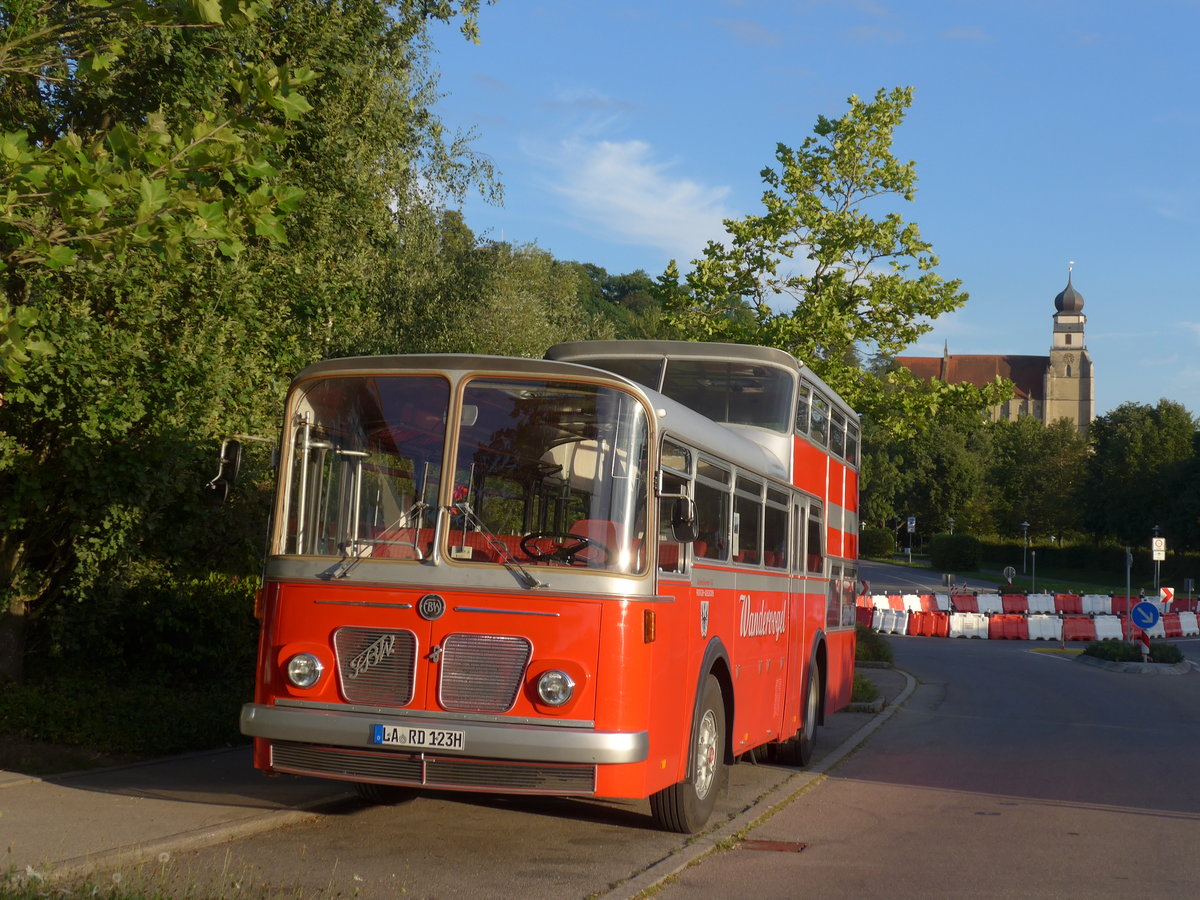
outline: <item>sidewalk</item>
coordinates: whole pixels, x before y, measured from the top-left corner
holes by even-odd
[[[355,795],[349,785],[327,780],[287,776],[269,779],[253,768],[249,746],[42,778],[0,771],[0,895],[6,882],[37,883],[83,877],[95,870],[114,868],[318,818],[315,809]],[[828,748],[814,766],[796,773],[754,808],[616,889],[614,896],[632,897],[694,861],[718,843],[750,825],[772,807],[781,804],[851,750],[890,715],[893,701],[906,696],[912,679],[897,670],[869,668],[861,671],[879,687],[886,703],[881,713],[868,717],[861,713],[835,715],[819,733],[818,753]]]
[[[9,878],[25,881],[50,881],[83,876],[91,871],[154,859],[161,853],[182,851],[316,817],[306,810],[352,795],[350,786],[331,781],[293,777],[268,778],[252,767],[250,747],[244,747],[180,756],[125,766],[38,778],[0,771],[0,891]]]

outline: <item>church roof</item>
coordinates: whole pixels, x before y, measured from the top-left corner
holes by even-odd
[[[926,380],[937,378],[950,384],[967,383],[981,387],[993,382],[996,376],[1014,383],[1016,399],[1044,400],[1044,380],[1049,361],[1048,356],[996,355],[946,355],[941,357],[897,357],[895,361],[908,369],[917,377]]]

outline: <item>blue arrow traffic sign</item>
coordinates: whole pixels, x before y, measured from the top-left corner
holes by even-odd
[[[1160,619],[1160,613],[1156,604],[1149,601],[1143,601],[1134,605],[1130,612],[1130,618],[1133,625],[1147,631],[1157,625]]]

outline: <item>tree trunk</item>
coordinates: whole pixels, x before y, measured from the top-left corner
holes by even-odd
[[[0,682],[11,681],[19,683],[23,680],[24,672],[26,612],[24,602],[14,600],[11,607],[0,612]]]

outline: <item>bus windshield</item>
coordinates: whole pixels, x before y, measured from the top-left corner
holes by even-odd
[[[293,399],[290,479],[284,501],[283,554],[422,559],[429,548],[420,546],[419,535],[432,535],[438,502],[450,384],[443,376],[409,376],[352,376],[321,379],[304,384]]]
[[[292,401],[291,459],[280,534],[280,549],[283,554],[425,561],[433,558],[440,508],[447,517],[441,556],[455,562],[558,567],[631,573],[645,571],[645,519],[648,490],[646,417],[640,404],[628,393],[594,384],[492,377],[471,379],[463,390],[458,433],[449,435],[451,383],[439,375],[379,375],[320,378],[302,385]],[[443,478],[442,463],[450,437],[454,437],[452,479]]]
[[[519,561],[627,572],[643,571],[647,490],[647,425],[642,406],[627,392],[585,383],[477,377],[466,386],[455,465],[451,536],[462,542],[458,553],[452,545],[450,556],[467,558],[462,548],[474,549],[470,559],[478,559],[479,531],[497,536]]]

